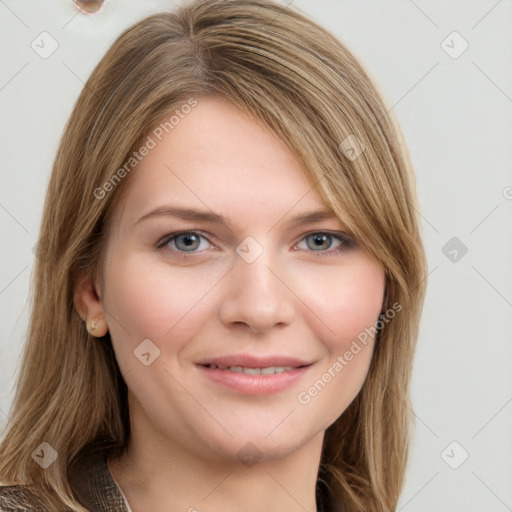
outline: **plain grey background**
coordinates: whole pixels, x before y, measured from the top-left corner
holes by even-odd
[[[512,2],[508,0],[455,1],[397,0],[296,0],[291,3],[337,35],[361,61],[377,83],[401,125],[415,168],[430,275],[413,376],[413,401],[416,424],[406,484],[397,510],[408,512],[497,512],[512,510],[512,343],[510,331],[512,313],[512,137]],[[116,37],[131,24],[148,15],[177,5],[174,0],[108,0],[105,9],[96,16],[81,15],[68,0],[0,0],[0,38],[3,56],[0,71],[1,140],[0,235],[2,239],[0,262],[0,427],[6,425],[29,314],[29,284],[45,192],[57,146],[66,121],[87,77]],[[58,45],[50,56],[39,53],[52,50],[51,44]]]

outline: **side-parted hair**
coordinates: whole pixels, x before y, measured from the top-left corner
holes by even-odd
[[[65,505],[79,512],[87,512],[74,497],[67,475],[83,448],[93,446],[114,458],[125,452],[130,435],[127,390],[108,337],[100,343],[88,333],[72,302],[79,277],[88,274],[102,278],[106,243],[113,215],[137,168],[134,155],[159,125],[171,130],[171,115],[185,112],[207,95],[219,95],[272,130],[306,165],[309,179],[329,209],[345,224],[348,233],[385,268],[386,288],[384,310],[398,304],[401,310],[378,331],[370,368],[360,393],[326,433],[318,476],[317,498],[332,509],[347,512],[394,512],[404,483],[413,418],[409,387],[426,285],[427,267],[420,233],[415,179],[403,137],[393,115],[362,65],[337,38],[299,11],[270,0],[192,0],[171,11],[153,15],[126,29],[115,41],[90,76],[75,105],[60,142],[47,192],[33,275],[31,315],[9,423],[0,446],[0,483],[25,484],[36,490],[46,510],[59,510]],[[45,441],[59,456],[46,470],[33,460],[31,453]]]

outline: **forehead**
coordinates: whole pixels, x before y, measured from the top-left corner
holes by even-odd
[[[198,98],[198,104],[172,128],[160,135],[160,140],[153,133],[154,146],[137,166],[129,188],[125,193],[122,209],[127,220],[135,222],[135,217],[142,215],[149,209],[168,203],[213,210],[240,220],[264,216],[282,216],[294,208],[294,212],[324,208],[304,165],[275,134],[222,98],[214,97]]]

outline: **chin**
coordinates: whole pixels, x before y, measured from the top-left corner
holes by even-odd
[[[308,436],[293,429],[284,429],[278,433],[280,426],[274,431],[268,428],[262,429],[256,429],[253,427],[244,432],[242,428],[238,428],[237,435],[227,439],[225,435],[220,439],[210,439],[208,443],[211,450],[216,454],[227,460],[241,462],[249,466],[261,461],[282,459],[290,455],[310,441],[317,433]],[[319,431],[323,434],[324,430]]]

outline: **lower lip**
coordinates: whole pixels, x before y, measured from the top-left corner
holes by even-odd
[[[253,375],[229,370],[215,369],[204,366],[198,365],[200,371],[212,380],[236,391],[246,394],[255,395],[270,394],[279,392],[291,387],[303,376],[310,366],[297,368],[279,373],[267,375]]]

